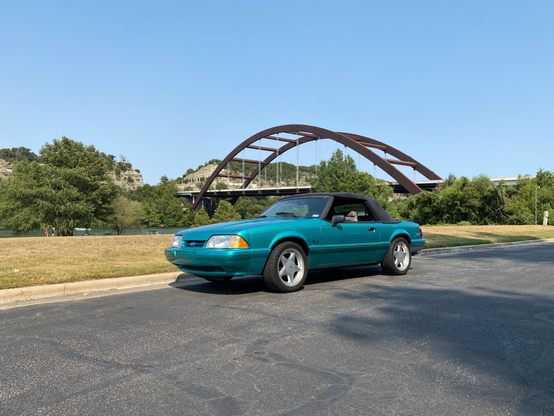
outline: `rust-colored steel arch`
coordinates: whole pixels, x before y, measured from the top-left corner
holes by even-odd
[[[297,146],[316,140],[331,139],[355,151],[369,160],[392,177],[411,194],[418,194],[421,190],[418,185],[413,182],[393,165],[402,165],[411,167],[430,180],[440,180],[441,178],[425,166],[409,156],[391,146],[364,136],[348,133],[335,132],[315,126],[290,124],[278,126],[267,129],[253,135],[241,143],[234,149],[229,154],[217,167],[204,185],[194,201],[193,210],[197,207],[206,191],[216,178],[221,176],[233,178],[243,179],[243,183],[240,189],[245,189],[260,172],[260,168],[264,167],[280,155]],[[232,175],[220,174],[230,161],[241,161],[258,164],[249,175]],[[254,160],[237,158],[240,152],[246,148],[262,150],[271,153],[263,160]],[[267,139],[276,141],[280,147],[270,148],[253,144],[262,139]],[[372,151],[371,148],[381,150],[397,159],[383,158]],[[279,137],[279,133],[299,136],[295,139]]]

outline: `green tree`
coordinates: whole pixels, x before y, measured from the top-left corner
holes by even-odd
[[[441,222],[441,213],[439,206],[440,193],[436,191],[423,191],[418,194],[410,196],[402,208],[401,213],[402,217],[416,222],[423,225],[426,224],[436,224]]]
[[[550,225],[554,225],[554,221],[552,219],[554,216],[554,172],[540,168],[536,175],[536,179],[538,187],[537,192],[537,219],[539,224],[542,224],[542,220],[544,211],[549,211],[551,220],[550,221]]]
[[[234,206],[237,211],[240,215],[242,219],[251,219],[255,218],[259,215],[275,202],[279,198],[275,197],[240,197],[237,201]]]
[[[193,227],[197,227],[207,225],[211,223],[210,219],[208,214],[204,208],[203,208],[198,211],[195,214],[193,222],[191,226]]]
[[[143,222],[149,226],[166,226],[170,227],[185,226],[189,226],[189,220],[186,214],[191,207],[189,203],[183,198],[174,197],[178,190],[176,183],[169,180],[164,174],[159,185],[153,186],[144,186],[141,193],[143,213]]]
[[[505,210],[506,203],[504,189],[503,185],[497,186],[492,182],[488,176],[483,174],[474,177],[468,185],[467,190],[468,211],[472,212],[469,220],[474,224],[482,225],[493,224],[505,224],[507,218]]]
[[[431,192],[424,191],[417,195],[408,197],[401,210],[403,218],[410,219],[422,224],[452,224],[469,223],[478,225],[516,223],[521,223],[522,218],[527,218],[527,214],[522,214],[520,205],[516,210],[518,219],[513,222],[509,220],[510,204],[514,204],[516,200],[509,197],[517,195],[517,191],[508,189],[502,184],[495,186],[486,175],[480,175],[471,179],[464,177],[457,178],[453,175],[449,175],[442,185]]]
[[[112,203],[112,208],[113,212],[111,220],[111,224],[116,231],[118,235],[123,234],[127,229],[140,227],[142,216],[142,208],[140,202],[134,201],[120,195],[115,198]]]
[[[480,175],[471,179],[464,177],[457,179],[451,175],[444,183],[443,187],[438,189],[439,197],[437,209],[437,223],[448,223],[455,224],[465,222],[480,225],[505,223],[506,218],[504,193],[501,187],[495,186],[487,175]]]
[[[218,205],[214,212],[213,216],[210,223],[216,223],[236,221],[241,220],[241,216],[230,202],[223,200],[218,203]]]
[[[552,211],[554,208],[554,172],[540,168],[533,179],[530,175],[518,176],[518,181],[516,186],[508,192],[509,198],[506,205],[506,210],[508,217],[508,223],[513,224],[535,224],[535,203],[538,224],[542,224],[543,211],[549,211],[552,219]]]
[[[21,147],[15,148],[15,147],[10,149],[8,148],[0,149],[0,158],[10,163],[13,163],[21,161],[28,162],[35,161],[39,161],[40,158],[33,152],[29,149],[25,147]]]
[[[508,223],[516,225],[529,225],[534,224],[535,203],[535,193],[537,189],[537,180],[528,175],[519,175],[517,185],[510,191],[510,198],[507,204],[506,210],[508,215]]]
[[[150,195],[152,186],[148,184],[146,184],[142,186],[132,190],[124,191],[122,194],[127,198],[131,200],[140,202],[144,201],[147,195]]]
[[[224,183],[226,182],[219,180],[221,181],[217,181],[215,185],[215,189],[220,190],[227,189],[228,187],[227,183]]]
[[[365,172],[361,172],[357,170],[354,160],[348,155],[344,156],[342,151],[338,148],[332,155],[328,161],[322,161],[318,169],[318,175],[313,179],[311,192],[347,192],[363,194],[375,198],[382,206],[386,207],[393,196],[393,191],[386,182],[377,179]]]
[[[552,171],[545,170],[541,168],[539,168],[535,178],[537,182],[537,184],[540,188],[549,189],[554,189],[554,172]]]
[[[92,146],[86,146],[81,143],[69,139],[64,136],[61,140],[54,140],[52,144],[47,144],[40,150],[41,162],[15,162],[11,177],[0,184],[0,222],[3,227],[12,229],[15,234],[47,226],[55,226],[59,235],[72,235],[74,227],[90,227],[94,221],[106,222],[111,214],[111,202],[117,195],[119,188],[111,182],[107,174],[106,158]]]

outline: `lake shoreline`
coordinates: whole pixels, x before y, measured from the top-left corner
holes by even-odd
[[[186,229],[186,227],[143,227],[145,228],[131,229],[127,230],[121,235],[142,235],[155,233],[162,234],[174,234],[179,231]],[[14,236],[12,230],[4,229],[0,229],[0,238],[29,237],[44,237],[44,230],[34,230]],[[88,231],[89,235],[87,236],[96,236],[117,235],[117,232],[112,228],[98,227],[96,228],[92,228]],[[84,236],[85,232],[84,230],[74,230],[74,233],[72,237],[80,237]],[[72,236],[63,236],[67,238]]]

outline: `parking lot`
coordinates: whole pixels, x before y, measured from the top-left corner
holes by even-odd
[[[554,243],[548,242],[484,251],[415,257],[407,276],[385,276],[379,266],[311,272],[304,289],[287,295],[267,292],[260,277],[236,278],[227,284],[215,284],[196,279],[161,288],[135,290],[116,295],[82,297],[0,310],[0,415],[9,415],[401,415],[554,415]]]

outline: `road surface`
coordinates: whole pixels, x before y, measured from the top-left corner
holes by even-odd
[[[379,266],[312,273],[304,289],[290,294],[268,293],[259,277],[236,278],[228,284],[215,284],[196,279],[159,289],[136,290],[116,295],[81,297],[19,307],[3,306],[0,310],[0,415],[358,415],[554,415],[554,242],[486,251],[415,257],[409,275],[396,277],[383,275]]]

